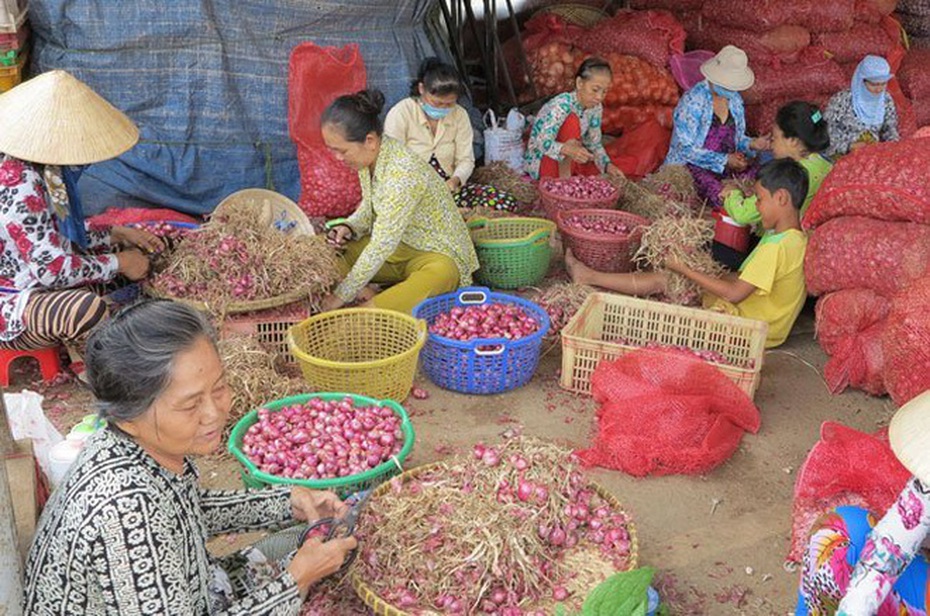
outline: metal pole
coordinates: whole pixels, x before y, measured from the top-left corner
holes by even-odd
[[[0,386],[0,513],[0,564],[0,616],[22,616],[21,601],[23,593],[23,567],[18,548],[17,534],[13,513],[13,506],[6,466],[6,457],[16,450],[9,425],[7,412],[3,398],[3,388]]]
[[[521,34],[511,0],[506,0],[510,20],[517,42],[518,58],[525,75],[528,81],[532,98],[535,101],[538,97],[538,92],[532,79],[531,71],[528,60],[526,56]]]

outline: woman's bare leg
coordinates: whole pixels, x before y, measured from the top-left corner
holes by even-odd
[[[565,259],[566,268],[573,282],[579,284],[585,284],[600,287],[628,295],[644,297],[662,293],[666,290],[667,282],[667,274],[659,272],[648,272],[614,273],[599,272],[583,264],[572,254],[570,250],[566,250]]]

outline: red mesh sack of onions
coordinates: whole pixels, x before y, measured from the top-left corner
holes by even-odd
[[[487,338],[505,338],[511,340],[517,340],[533,334],[539,330],[540,325],[538,321],[517,305],[508,303],[492,302],[484,304],[452,308],[449,312],[439,314],[430,326],[429,331],[437,335],[459,341]]]
[[[562,42],[551,42],[529,53],[527,57],[531,70],[531,78],[539,97],[549,96],[574,89],[575,72],[587,55],[570,43]]]
[[[930,101],[930,49],[911,49],[905,57],[900,70],[897,75],[905,94],[915,101]]]
[[[899,43],[900,36],[897,23],[890,18],[886,18],[891,24],[887,25],[879,24],[857,23],[848,31],[838,32],[820,33],[814,36],[813,43],[822,47],[833,56],[833,59],[840,63],[857,63],[867,55],[872,54],[887,57]]]
[[[846,31],[853,27],[855,15],[855,0],[831,0],[827,2],[820,0],[715,0],[711,2],[705,2],[702,10],[704,19],[729,26],[748,30],[765,31],[783,24],[792,24],[804,26],[812,32],[823,32]]]
[[[891,308],[883,334],[882,350],[884,357],[884,379],[888,392],[899,407],[919,394],[930,389],[930,316],[930,277],[925,277],[904,288],[893,298]]]
[[[570,452],[553,444],[529,438],[514,438],[496,446],[476,445],[472,456],[461,456],[399,476],[374,494],[358,527],[360,553],[356,565],[359,577],[381,597],[407,614],[483,614],[499,616],[540,616],[556,613],[560,603],[572,613],[579,609],[588,592],[613,573],[634,567],[634,543],[629,516],[591,487]]]
[[[643,11],[630,11],[620,10],[612,17],[599,21],[577,44],[592,53],[603,57],[611,53],[626,54],[644,59],[654,66],[663,68],[668,66],[670,56],[684,53],[686,34],[683,27],[672,14],[666,11],[647,10]]]
[[[816,308],[816,335],[821,346],[830,357],[824,368],[824,377],[832,393],[841,393],[848,385],[874,395],[885,394],[883,371],[882,337],[886,318],[890,309],[890,303],[885,297],[867,289],[850,289],[827,294],[819,299]]]
[[[709,363],[678,354],[652,350],[637,350],[614,361],[601,361],[592,377],[592,389],[595,400],[601,405],[597,412],[598,430],[591,448],[577,452],[584,464],[620,470],[634,476],[706,473],[728,459],[738,447],[744,432],[757,433],[761,422],[759,412],[748,396],[717,368]]]
[[[340,401],[326,401],[314,398],[303,404],[296,404],[273,411],[263,408],[258,410],[258,421],[247,430],[243,438],[242,451],[261,471],[276,476],[298,479],[329,479],[355,475],[369,470],[389,460],[401,450],[404,436],[401,426],[401,418],[389,407],[354,405],[352,399],[348,397]]]
[[[527,21],[521,34],[521,41],[514,37],[505,42],[502,47],[503,56],[517,91],[528,95],[526,88],[532,79],[538,89],[550,90],[549,95],[570,89],[574,86],[566,78],[573,78],[574,71],[583,59],[581,52],[574,50],[574,42],[584,36],[585,30],[578,26],[568,23],[561,16],[549,12],[538,14]],[[520,59],[519,48],[521,43],[529,64],[532,75],[527,75]],[[546,86],[546,82],[550,76],[554,78],[551,86]],[[561,69],[553,69],[556,63],[562,63]],[[567,61],[564,52],[570,52],[571,56]]]
[[[870,218],[892,221],[903,221],[930,224],[930,149],[924,139],[906,139],[899,142],[877,143],[841,158],[827,176],[805,215],[804,227],[811,228],[841,216],[866,216]]]
[[[849,80],[840,65],[832,59],[826,59],[821,50],[812,47],[801,53],[795,63],[769,66],[762,70],[756,71],[756,79],[753,87],[742,93],[746,105],[759,104],[776,99],[796,99],[806,100],[812,95],[833,94],[849,86]]]
[[[835,422],[824,422],[821,427],[819,440],[811,450],[798,473],[794,493],[792,534],[789,560],[799,562],[806,547],[812,524],[823,514],[840,505],[859,505],[880,515],[891,505],[910,477],[910,473],[898,462],[889,445],[884,430],[875,435],[863,433]]]
[[[889,222],[856,216],[835,218],[815,229],[808,242],[804,268],[808,291],[815,295],[844,289],[861,288],[871,289],[889,297],[913,281],[930,273],[930,225],[900,222]],[[874,145],[862,150],[867,150],[878,146]]]

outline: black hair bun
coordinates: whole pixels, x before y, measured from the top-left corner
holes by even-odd
[[[354,93],[353,98],[359,111],[363,114],[376,116],[380,114],[385,104],[385,99],[383,94],[380,90],[374,89],[367,89]]]

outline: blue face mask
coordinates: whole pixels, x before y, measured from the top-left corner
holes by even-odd
[[[421,102],[421,106],[425,114],[431,119],[436,120],[440,120],[446,117],[452,110],[452,108],[439,108],[431,105],[425,102]]]

